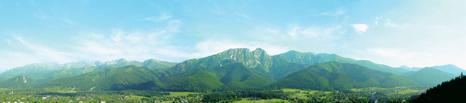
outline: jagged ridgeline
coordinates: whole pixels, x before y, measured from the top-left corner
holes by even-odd
[[[207,57],[187,60],[179,63],[166,62],[152,59],[141,62],[121,59],[107,62],[80,62],[65,64],[33,64],[11,69],[5,72],[0,75],[0,87],[5,88],[30,89],[45,88],[43,89],[52,88],[67,89],[79,91],[122,90],[156,90],[191,91],[262,88],[293,88],[316,89],[341,89],[371,87],[398,87],[402,86],[429,87],[446,80],[451,79],[458,69],[448,66],[448,71],[453,73],[445,72],[444,66],[435,67],[413,71],[403,68],[396,68],[381,64],[374,63],[366,60],[357,60],[340,56],[335,54],[300,52],[292,50],[281,54],[274,55],[270,55],[260,48],[253,50],[242,48],[230,49]],[[435,77],[434,81],[428,80]]]

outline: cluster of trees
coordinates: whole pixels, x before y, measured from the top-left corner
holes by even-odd
[[[424,93],[418,96],[413,96],[413,98],[411,102],[416,103],[436,102],[440,103],[441,102],[449,103],[463,101],[465,100],[466,92],[466,78],[461,72],[461,75],[451,80],[444,82],[437,86],[429,89]]]

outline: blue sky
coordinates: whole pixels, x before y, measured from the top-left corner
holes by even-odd
[[[65,63],[80,61],[105,61],[123,58],[134,60],[143,60],[151,58],[177,62],[191,58],[197,58],[213,54],[229,48],[263,48],[270,54],[276,54],[291,50],[295,50],[322,53],[334,53],[352,58],[369,60],[393,66],[428,66],[446,64],[454,64],[466,69],[466,45],[466,6],[466,2],[462,0],[439,1],[435,0],[297,0],[290,1],[286,0],[133,0],[129,1],[99,0],[1,0],[0,5],[0,65],[0,70],[5,70],[10,68],[32,63],[51,62]]]

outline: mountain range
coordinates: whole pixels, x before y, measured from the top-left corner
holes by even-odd
[[[83,91],[118,90],[152,90],[193,91],[235,89],[266,88],[292,88],[315,89],[340,89],[373,87],[398,87],[402,86],[413,87],[430,87],[442,82],[450,79],[464,70],[453,65],[440,66],[421,68],[417,70],[412,70],[401,67],[393,67],[364,60],[357,60],[333,54],[304,52],[300,52],[292,50],[281,54],[273,55],[267,54],[263,49],[259,48],[252,50],[244,48],[236,48],[227,50],[213,55],[201,58],[191,59],[178,63],[169,62],[152,59],[141,62],[121,59],[105,62],[80,62],[64,64],[33,64],[15,68],[6,71],[0,74],[0,88],[32,89],[39,88],[56,88]]]

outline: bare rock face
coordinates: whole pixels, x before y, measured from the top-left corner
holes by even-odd
[[[172,73],[181,72],[193,69],[197,69],[201,68],[208,69],[215,69],[224,65],[232,63],[239,63],[243,65],[247,68],[254,69],[259,70],[257,71],[269,72],[271,67],[272,67],[272,57],[267,54],[264,49],[258,48],[252,51],[246,48],[238,48],[236,49],[232,49],[226,50],[217,54],[212,55],[207,57],[196,59],[191,59],[176,65]]]

